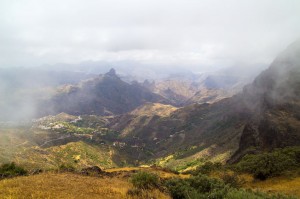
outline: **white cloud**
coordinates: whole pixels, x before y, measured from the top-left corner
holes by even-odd
[[[111,0],[29,0],[25,1],[17,0],[1,0],[0,5],[0,54],[0,66],[35,66],[43,64],[53,64],[59,62],[74,63],[86,60],[107,60],[111,61],[128,60],[140,62],[166,64],[181,64],[194,70],[203,66],[215,67],[233,65],[238,62],[267,64],[282,50],[290,43],[299,38],[300,32],[300,1],[294,0],[189,0]]]

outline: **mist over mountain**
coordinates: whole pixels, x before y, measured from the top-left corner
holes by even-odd
[[[300,0],[153,0],[149,1],[129,0],[76,1],[70,0],[0,0],[0,198],[64,198],[189,199],[209,198],[228,199],[288,199],[300,197],[300,7]]]
[[[129,84],[121,80],[116,74],[115,70],[111,69],[108,73],[86,81],[82,82],[78,85],[67,88],[58,93],[47,101],[43,101],[38,105],[39,115],[43,116],[51,114],[54,115],[63,112],[76,115],[88,114],[105,115],[111,115],[124,113],[130,111],[143,104],[149,102],[153,102],[168,103],[168,100],[145,89],[137,84]]]
[[[0,100],[0,109],[1,107],[0,119],[1,121],[20,120],[31,120],[35,116],[36,110],[36,104],[39,100],[48,98],[56,92],[56,88],[63,85],[68,84],[74,84],[86,79],[90,78],[95,76],[95,75],[78,72],[66,71],[52,71],[23,68],[0,68],[0,91],[1,95]]]
[[[148,80],[147,78],[142,85],[147,88],[153,92],[158,94],[170,100],[174,104],[181,106],[190,104],[195,103],[212,103],[228,97],[230,97],[241,91],[245,85],[251,82],[264,68],[263,66],[256,67],[243,69],[235,67],[224,68],[213,72],[208,72],[197,74],[191,72],[187,73],[175,73],[161,79]]]
[[[134,122],[124,122],[131,117],[130,114],[119,121],[114,121],[112,128],[119,130],[121,134],[126,134],[129,141],[131,136],[138,137],[142,143],[146,143],[146,148],[154,153],[156,157],[167,156],[178,151],[183,150],[190,154],[181,160],[180,158],[170,161],[170,164],[176,164],[173,162],[190,161],[194,158],[198,158],[208,156],[212,158],[222,155],[224,159],[230,162],[237,161],[246,154],[271,150],[278,147],[295,146],[299,145],[300,136],[299,127],[300,123],[299,116],[300,111],[299,106],[299,82],[300,62],[299,58],[300,52],[300,42],[298,41],[289,46],[287,49],[276,58],[269,68],[264,71],[250,84],[244,87],[243,91],[232,97],[210,104],[195,104],[178,109],[173,112],[168,116],[149,116],[143,119],[146,123],[138,125]],[[186,150],[192,146],[195,148],[192,151]]]
[[[115,104],[115,108],[111,106],[108,111],[104,110],[105,104],[110,100],[98,100],[99,110],[93,110],[92,105],[87,112],[83,107],[81,111],[70,110],[79,103],[74,99],[65,103],[66,98],[57,96],[65,92],[73,92],[77,89],[96,80],[99,75],[94,72],[101,71],[109,67],[96,64],[93,72],[89,70],[89,65],[82,68],[81,72],[76,72],[76,67],[71,70],[67,67],[63,67],[55,69],[47,70],[39,68],[4,68],[0,69],[2,98],[1,105],[3,111],[0,115],[1,121],[20,120],[28,120],[46,114],[56,114],[62,112],[66,112],[75,114],[86,113],[103,115],[105,113],[110,115],[111,110],[116,109],[112,113],[125,113],[122,111],[117,111],[119,105]],[[120,65],[121,75],[117,69],[117,74],[115,79],[118,83],[107,82],[107,85],[116,83],[115,88],[122,90],[122,84],[130,85],[134,89],[124,95],[135,95],[141,91],[151,93],[152,96],[159,95],[161,99],[165,98],[170,103],[177,106],[182,106],[187,104],[196,103],[214,102],[224,98],[229,97],[241,90],[242,86],[246,84],[252,79],[254,75],[249,75],[245,77],[244,73],[251,74],[248,69],[232,76],[231,69],[226,70],[224,69],[214,72],[197,74],[187,71],[180,73],[176,70],[170,71],[165,71],[160,74],[154,69],[141,70],[137,70],[135,75],[130,75],[132,71],[124,70],[128,66]],[[84,98],[88,99],[92,98],[91,95],[95,96],[91,91],[81,94],[80,101],[89,104]],[[134,108],[142,104],[140,102],[149,102],[149,100],[139,99],[136,98],[132,104],[136,104]],[[114,91],[112,87],[102,94],[104,97]],[[251,69],[257,73],[263,68]],[[103,87],[97,87],[98,92],[102,92]],[[217,89],[212,87],[213,84],[218,85]],[[64,108],[67,103],[70,108]],[[159,102],[156,100],[150,100],[152,102]],[[55,103],[50,102],[50,97]],[[229,83],[224,81],[226,77]],[[125,110],[132,110],[132,107]],[[44,107],[47,107],[47,112]]]
[[[244,106],[252,115],[251,119],[246,125],[242,135],[239,149],[233,158],[237,158],[239,153],[252,151],[251,147],[255,146],[260,150],[269,150],[278,147],[283,147],[291,145],[299,145],[300,135],[299,129],[300,125],[299,120],[300,108],[299,104],[300,100],[299,96],[300,86],[300,61],[299,57],[300,53],[300,40],[292,44],[274,60],[270,67],[258,76],[251,85],[245,87],[243,91],[243,100]]]

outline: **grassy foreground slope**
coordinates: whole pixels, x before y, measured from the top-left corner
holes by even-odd
[[[108,169],[97,173],[96,169],[89,174],[82,172],[44,172],[40,174],[7,178],[0,181],[0,198],[27,198],[109,198],[151,198],[156,199],[165,198],[194,199],[207,198],[230,199],[242,198],[269,199],[295,199],[300,196],[299,187],[300,179],[298,175],[290,178],[282,176],[261,181],[257,181],[250,174],[240,174],[236,177],[232,178],[231,171],[219,170],[207,175],[205,174],[203,170],[187,175],[173,173],[160,167],[125,167],[123,168]]]
[[[282,176],[280,177],[279,177],[268,179],[265,181],[254,181],[246,182],[244,186],[247,188],[248,188],[269,193],[279,192],[282,193],[290,195],[297,196],[299,199],[300,197],[300,177],[290,178]]]
[[[127,195],[127,191],[133,188],[132,184],[128,182],[128,179],[120,178],[102,178],[78,175],[79,174],[65,173],[44,173],[38,175],[13,178],[0,181],[0,198],[9,199],[17,198],[18,199],[39,198],[43,199],[48,198],[63,198],[67,199],[80,198],[87,198],[91,199],[95,198],[100,199],[104,198],[121,199],[126,199],[135,198]],[[146,192],[145,196],[149,198],[153,198],[166,199],[171,198],[167,195],[162,193],[157,189]]]

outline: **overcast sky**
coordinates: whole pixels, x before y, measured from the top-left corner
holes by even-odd
[[[0,67],[29,66],[37,66],[45,64],[66,63],[77,63],[88,60],[123,61],[132,61],[149,64],[172,65],[181,65],[197,71],[204,67],[215,67],[237,65],[269,64],[273,58],[289,44],[300,38],[300,0],[294,0],[157,0],[0,0]]]

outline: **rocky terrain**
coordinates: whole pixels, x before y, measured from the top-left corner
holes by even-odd
[[[173,112],[167,117],[160,116],[143,118],[144,123],[140,122],[139,125],[134,125],[125,118],[120,117],[112,126],[128,139],[132,136],[138,137],[145,146],[144,148],[148,150],[152,153],[154,158],[172,155],[172,160],[176,162],[187,162],[193,159],[197,159],[214,158],[223,161],[235,162],[248,153],[256,153],[280,147],[300,145],[299,118],[299,79],[300,64],[299,57],[300,52],[299,42],[291,45],[288,49],[278,56],[268,69],[261,73],[252,83],[245,87],[242,92],[234,96],[212,104],[196,104],[184,107]]]

